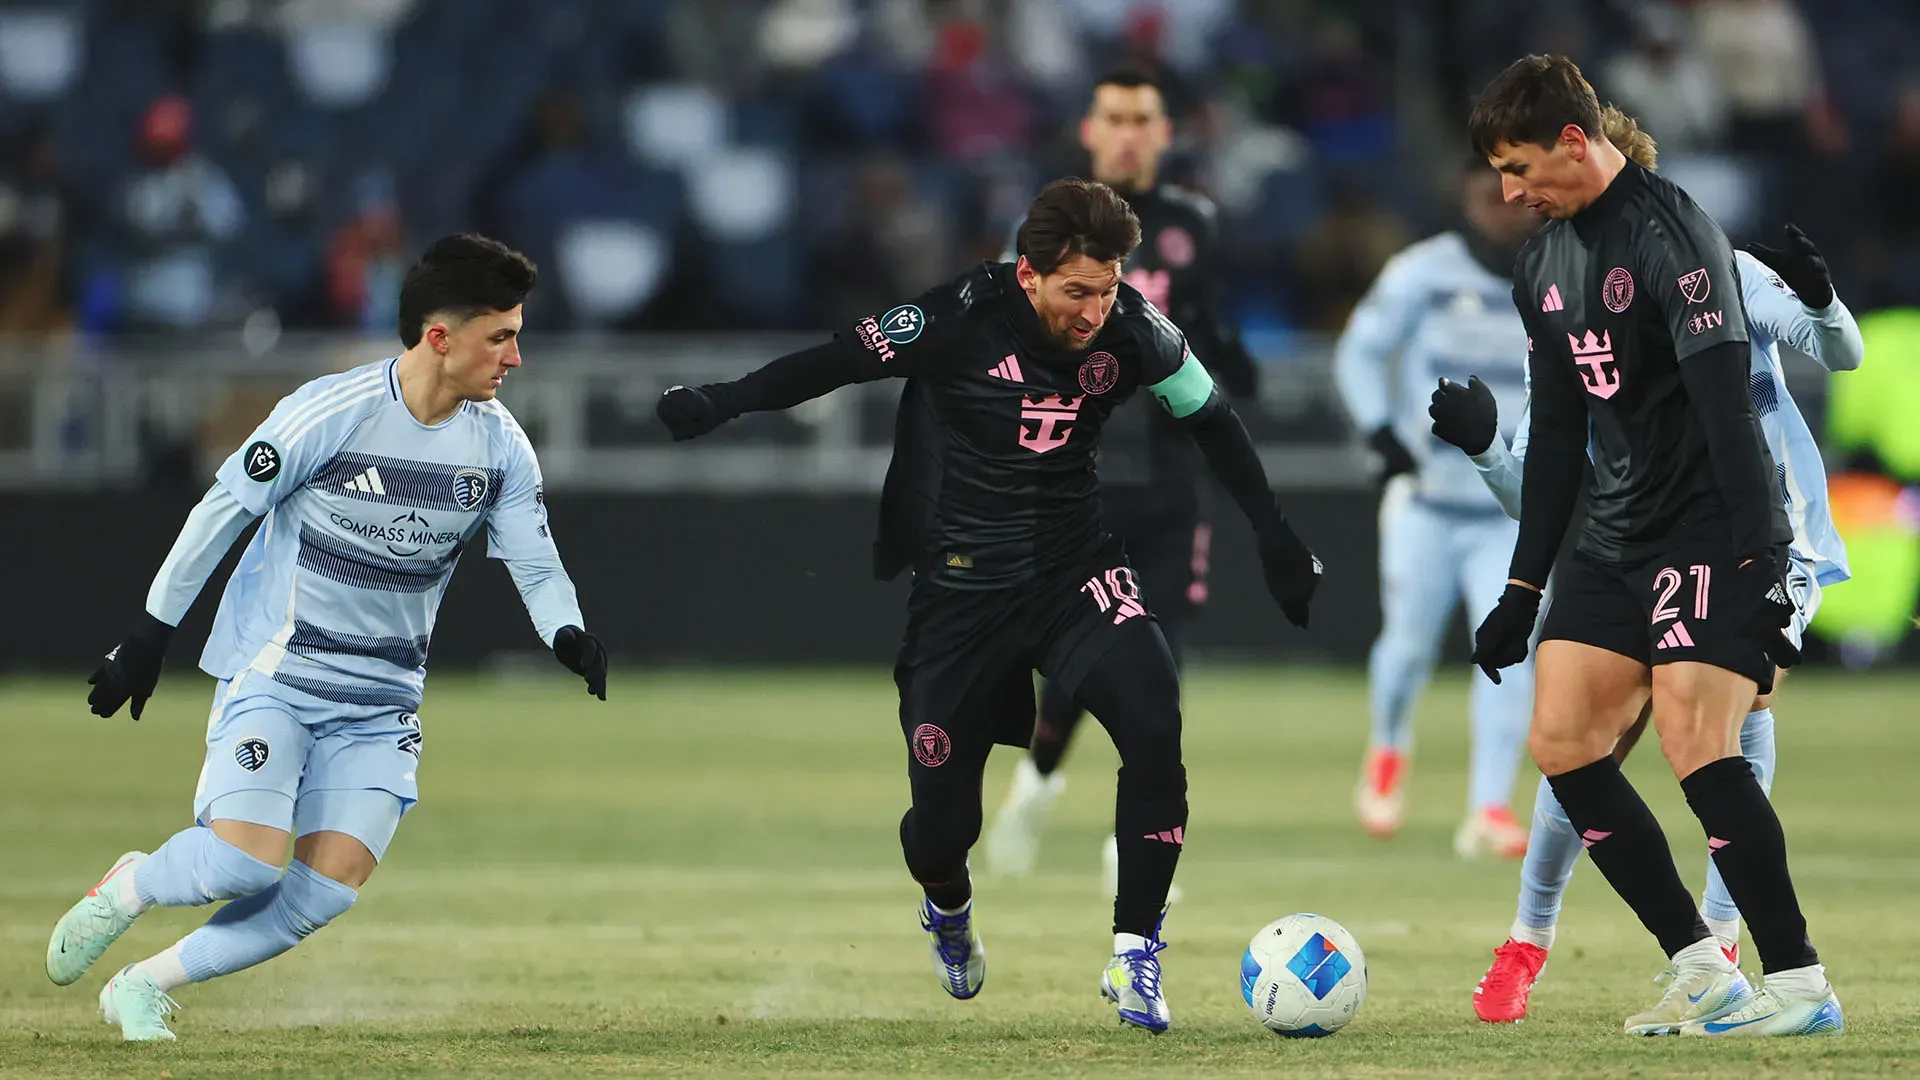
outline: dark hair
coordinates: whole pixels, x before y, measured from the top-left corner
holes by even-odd
[[[1517,59],[1489,83],[1476,98],[1468,121],[1473,149],[1487,158],[1501,142],[1551,147],[1568,124],[1578,125],[1589,137],[1601,137],[1601,108],[1594,91],[1571,58],[1536,54]]]
[[[537,267],[528,257],[496,240],[476,234],[458,234],[435,241],[405,274],[399,296],[398,325],[402,345],[410,349],[419,343],[429,317],[439,312],[464,320],[486,312],[508,311],[522,303],[537,281]]]
[[[1016,237],[1016,250],[1042,275],[1049,274],[1074,255],[1083,255],[1102,263],[1122,260],[1132,253],[1141,241],[1141,225],[1133,210],[1113,188],[1101,183],[1075,178],[1063,178],[1048,184],[1032,203]]]
[[[1166,93],[1164,88],[1156,77],[1140,69],[1128,67],[1112,68],[1103,73],[1094,84],[1094,90],[1110,85],[1128,89],[1148,87],[1157,91],[1164,100]]]

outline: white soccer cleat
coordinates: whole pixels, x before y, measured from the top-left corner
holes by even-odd
[[[1716,1019],[1697,1020],[1682,1025],[1678,1030],[1680,1035],[1718,1037],[1840,1035],[1844,1030],[1844,1019],[1840,1004],[1822,969],[1817,967],[1780,973],[1768,978],[1761,989],[1743,1006]],[[1799,984],[1818,979],[1817,987],[1809,992]]]
[[[1372,748],[1367,752],[1355,793],[1355,811],[1367,833],[1379,838],[1391,837],[1400,829],[1403,818],[1406,774],[1411,770],[1408,756],[1390,748]]]
[[[1454,836],[1454,849],[1457,856],[1464,859],[1474,859],[1486,854],[1506,859],[1519,859],[1525,856],[1529,841],[1529,831],[1518,823],[1509,810],[1502,806],[1485,808],[1470,815],[1461,825]]]
[[[1640,1035],[1674,1035],[1684,1024],[1716,1020],[1745,1006],[1754,996],[1751,986],[1737,968],[1728,961],[1716,939],[1708,937],[1674,955],[1671,968],[1655,980],[1667,983],[1666,993],[1652,1009],[1626,1018],[1624,1026],[1625,1033]]]
[[[129,966],[115,975],[101,991],[99,1002],[102,1015],[107,1023],[120,1025],[125,1042],[174,1041],[178,1037],[168,1026],[165,1018],[177,1009],[177,1005],[152,978],[135,967]]]
[[[947,993],[954,998],[964,1000],[974,997],[981,989],[985,975],[985,950],[971,920],[971,899],[957,914],[947,915],[937,910],[929,900],[923,899],[921,907],[921,927],[930,935],[932,963]]]
[[[133,923],[139,913],[126,911],[118,901],[118,875],[131,874],[146,857],[145,853],[134,851],[123,854],[96,885],[63,915],[54,928],[47,950],[46,969],[49,978],[57,985],[69,985],[78,980]]]
[[[1157,955],[1167,947],[1160,939],[1157,926],[1154,937],[1146,938],[1130,934],[1116,934],[1113,957],[1102,973],[1101,989],[1102,997],[1115,1005],[1121,1022],[1156,1034],[1165,1032],[1170,1027],[1170,1011],[1161,988],[1161,970]]]
[[[1110,834],[1102,843],[1103,890],[1107,896],[1117,896],[1119,877],[1119,862],[1116,836]],[[1184,895],[1183,891],[1177,883],[1170,883],[1166,903],[1170,905],[1182,899]]]
[[[1065,776],[1057,772],[1042,776],[1034,766],[1031,757],[1023,757],[1016,767],[1011,788],[989,831],[985,851],[988,870],[995,875],[1024,876],[1032,872],[1037,860],[1041,834],[1054,803],[1065,787]]]

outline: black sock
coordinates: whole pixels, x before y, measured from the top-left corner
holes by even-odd
[[[1689,805],[1707,832],[1714,862],[1751,932],[1766,974],[1819,963],[1789,874],[1784,834],[1778,818],[1745,757],[1728,757],[1709,763],[1680,781]]]
[[[1119,770],[1116,795],[1116,841],[1119,859],[1119,880],[1114,906],[1113,932],[1153,937],[1161,919],[1183,845],[1188,812],[1184,766],[1124,766]]]
[[[958,910],[972,898],[971,883],[963,846],[957,859],[938,851],[940,845],[926,836],[916,819],[917,811],[909,810],[902,818],[900,829],[901,842],[910,873],[922,887],[927,897],[936,907],[949,911]]]
[[[1038,719],[1030,751],[1031,760],[1036,770],[1043,776],[1050,775],[1060,765],[1073,733],[1084,713],[1072,697],[1054,681],[1048,679],[1042,691]]]
[[[1653,935],[1669,957],[1710,935],[1674,865],[1668,843],[1654,815],[1623,775],[1611,753],[1599,761],[1547,779],[1597,868]]]

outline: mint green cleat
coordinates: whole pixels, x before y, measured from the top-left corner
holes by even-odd
[[[125,1042],[172,1041],[178,1037],[167,1025],[165,1018],[179,1007],[151,977],[130,965],[114,976],[102,990],[99,999],[101,1013],[106,1022],[120,1025]]]
[[[147,854],[135,851],[123,854],[97,884],[63,915],[57,924],[49,941],[46,962],[47,976],[57,985],[69,985],[77,981],[132,924],[139,914],[124,911],[115,899],[118,889],[110,884],[117,875],[132,873]]]

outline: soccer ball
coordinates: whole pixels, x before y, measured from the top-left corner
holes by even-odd
[[[1256,1019],[1269,1030],[1284,1037],[1325,1037],[1341,1029],[1355,1017],[1367,993],[1366,961],[1354,937],[1336,921],[1316,914],[1300,913],[1283,917],[1261,929],[1251,941],[1241,960],[1241,990]]]

